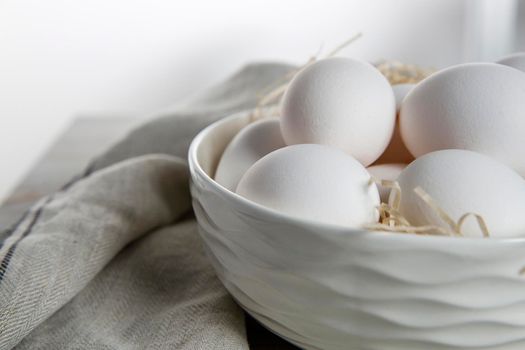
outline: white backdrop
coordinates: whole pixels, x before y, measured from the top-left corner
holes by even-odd
[[[441,67],[462,61],[465,56],[465,1],[451,0],[321,0],[317,1],[251,0],[194,0],[188,1],[166,0],[0,0],[0,199],[73,117],[80,115],[132,115],[149,114],[201,89],[226,76],[249,60],[282,60],[298,63],[303,62],[323,44],[327,50],[359,31],[363,32],[363,38],[346,50],[343,54],[371,60],[384,58],[401,60],[428,66]]]

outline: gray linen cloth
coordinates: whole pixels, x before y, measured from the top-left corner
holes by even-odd
[[[182,349],[248,349],[243,314],[217,279],[204,253],[191,212],[191,203],[188,186],[189,176],[186,160],[189,143],[199,130],[219,118],[255,106],[260,91],[286,74],[292,67],[279,64],[251,64],[223,83],[163,114],[135,130],[94,161],[84,175],[68,184],[63,190],[39,201],[4,237],[0,244],[0,349]]]

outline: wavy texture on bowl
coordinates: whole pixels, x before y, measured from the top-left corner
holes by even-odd
[[[224,148],[236,132],[250,121],[248,111],[224,119],[203,130],[192,143],[189,155],[193,204],[201,235],[214,267],[221,281],[241,306],[269,329],[305,349],[398,350],[488,349],[499,350],[525,349],[525,277],[518,274],[525,263],[525,239],[492,239],[437,237],[375,232],[325,225],[291,218],[246,200],[213,181],[213,173]]]

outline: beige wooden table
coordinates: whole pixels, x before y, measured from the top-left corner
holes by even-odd
[[[124,135],[133,127],[140,123],[141,119],[133,118],[93,118],[85,117],[74,120],[67,130],[62,134],[40,160],[36,163],[11,194],[0,206],[0,232],[4,231],[10,226],[38,199],[57,190],[74,176],[82,172],[90,160]],[[251,349],[262,350],[288,350],[297,348],[284,341],[267,330],[246,314],[248,338]],[[0,233],[0,240],[4,237]]]

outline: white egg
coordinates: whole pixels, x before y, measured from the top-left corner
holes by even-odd
[[[475,152],[463,150],[443,150],[427,154],[415,160],[402,171],[397,180],[402,190],[400,212],[414,225],[424,225],[428,224],[444,226],[448,227],[435,211],[428,206],[414,191],[415,187],[420,187],[431,196],[434,200],[452,219],[457,221],[463,214],[471,212],[481,215],[485,221],[492,237],[508,237],[525,236],[525,180],[509,167],[489,157]],[[471,218],[465,224],[463,232],[467,236],[483,236],[475,219]]]
[[[525,74],[507,66],[491,63],[471,63],[448,68],[432,75],[415,86],[404,99],[400,113],[401,135],[409,151],[416,157],[439,149],[465,149],[479,152],[490,156],[512,167],[522,175],[525,175],[525,116]]]
[[[290,146],[272,152],[255,163],[245,174],[240,181],[236,192],[247,199],[285,214],[302,219],[351,227],[360,227],[365,224],[377,222],[378,216],[379,195],[376,185],[370,181],[370,175],[366,170],[357,160],[338,149],[328,146],[312,144],[303,144]]]
[[[525,72],[525,52],[520,52],[502,58],[495,62],[497,63],[512,67],[524,72]]]
[[[369,63],[347,58],[331,58],[316,62],[303,70],[295,76],[283,97],[281,127],[284,140],[289,145],[305,143],[316,143],[337,147],[354,157],[366,166],[372,163],[382,154],[389,142],[393,131],[395,119],[395,100],[391,86],[383,75]]]
[[[382,180],[396,181],[399,175],[402,171],[407,165],[405,164],[382,164],[378,165],[374,165],[367,168],[367,170],[374,179],[379,181]],[[389,196],[390,192],[390,188],[378,185],[379,194],[380,196],[381,202],[388,203]]]
[[[269,153],[277,149],[285,146],[284,142],[281,135],[279,118],[262,119],[249,125],[244,128],[234,137],[225,150],[218,165],[215,176],[215,180],[220,184],[231,191],[235,190],[239,181],[246,171],[258,160]]]
[[[416,84],[408,83],[404,83],[406,84],[397,84],[392,86],[392,87],[394,94],[396,106],[396,112],[399,113],[401,106],[402,102],[405,97],[411,90]]]

